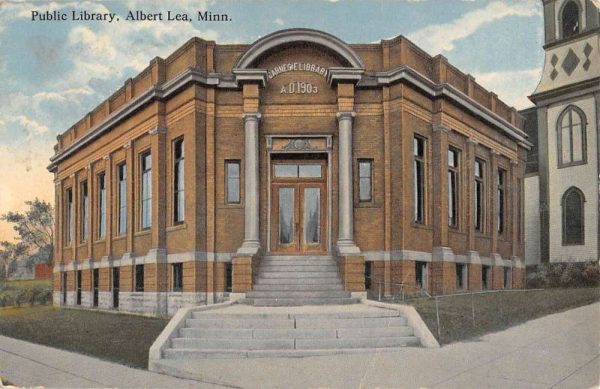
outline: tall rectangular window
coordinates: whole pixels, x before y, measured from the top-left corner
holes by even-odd
[[[459,176],[459,151],[451,147],[448,151],[448,223],[450,227],[458,228],[459,212],[459,182],[458,184]]]
[[[81,242],[86,241],[88,236],[88,230],[89,212],[88,208],[89,202],[87,181],[85,181],[80,184],[81,186],[81,203],[80,201],[81,209]]]
[[[226,197],[227,203],[232,204],[240,204],[240,161],[226,161]]]
[[[476,231],[483,232],[484,214],[485,209],[484,207],[485,203],[484,186],[484,168],[485,164],[482,160],[476,159],[474,168],[475,170],[474,195],[474,207],[475,211],[474,216],[474,226]]]
[[[150,151],[142,154],[141,155],[140,165],[141,167],[141,229],[146,229],[151,227],[152,223],[152,160]]]
[[[139,265],[135,265],[135,291],[138,292],[143,292],[144,290],[144,265],[142,264],[137,264]]]
[[[372,200],[372,160],[368,159],[363,159],[358,161],[359,169],[359,201],[364,202],[368,202]]]
[[[71,188],[67,189],[65,194],[66,200],[66,207],[65,205],[66,211],[66,241],[67,245],[71,245],[73,238],[73,220],[74,216],[73,211],[73,193]]]
[[[172,290],[175,292],[179,292],[183,291],[183,263],[173,263],[172,266],[172,279],[173,281],[172,286]]]
[[[509,267],[504,267],[503,270],[503,287],[504,289],[508,289],[510,288],[511,274],[511,268]]]
[[[413,195],[414,207],[414,222],[424,224],[425,222],[425,141],[422,137],[415,136],[413,140],[413,179],[414,191]]]
[[[415,264],[415,283],[418,289],[427,289],[427,264],[426,262],[416,261]]]
[[[122,164],[118,165],[117,171],[118,175],[118,234],[121,235],[125,234],[127,230],[127,177],[126,164]]]
[[[458,290],[462,290],[466,289],[467,281],[467,265],[463,263],[456,263],[455,267],[456,271],[456,289]]]
[[[506,175],[506,171],[500,168],[497,173],[497,230],[501,235],[504,231],[505,221],[505,203]]]
[[[100,239],[104,239],[106,235],[106,188],[105,173],[98,174],[98,236]]]
[[[174,223],[176,224],[184,222],[185,206],[185,194],[184,190],[185,186],[184,175],[184,143],[182,138],[173,141],[173,162],[174,160],[173,169],[173,212],[174,210],[173,219]]]
[[[490,285],[491,277],[491,267],[483,264],[482,269],[482,289],[489,289]]]

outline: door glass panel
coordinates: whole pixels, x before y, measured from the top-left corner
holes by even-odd
[[[317,164],[301,164],[303,165],[299,165],[299,177],[314,178],[320,178],[322,173],[321,172],[321,165]]]
[[[289,244],[293,242],[294,238],[294,188],[279,188],[279,244]]]
[[[275,167],[275,177],[284,178],[290,178],[290,177],[294,178],[298,177],[298,165],[292,164],[276,164]]]
[[[304,240],[305,244],[318,244],[320,241],[320,188],[304,188],[304,208],[303,212],[304,230]]]

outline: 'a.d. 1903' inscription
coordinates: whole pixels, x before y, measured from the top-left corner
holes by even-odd
[[[319,91],[317,86],[307,82],[297,81],[293,81],[281,87],[280,92],[282,94],[315,94]]]

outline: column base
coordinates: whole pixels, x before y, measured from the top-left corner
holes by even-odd
[[[236,255],[252,256],[257,254],[260,250],[260,242],[258,241],[253,241],[247,240],[249,241],[244,241],[242,245],[237,251]]]
[[[339,240],[337,243],[337,250],[339,255],[348,255],[359,254],[360,250],[358,246],[351,240]]]

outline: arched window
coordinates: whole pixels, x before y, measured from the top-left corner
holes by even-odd
[[[563,245],[583,245],[585,240],[584,223],[584,218],[585,214],[584,210],[585,198],[581,190],[575,187],[570,187],[564,194],[562,198],[562,213],[563,221],[562,225],[563,233]]]
[[[571,0],[567,2],[563,8],[561,20],[562,24],[562,38],[567,38],[577,34],[580,32],[580,12],[579,7],[576,2]]]
[[[557,124],[558,168],[585,164],[587,159],[586,126],[586,120],[585,115],[582,110],[574,106],[569,106],[561,113],[558,119]]]

